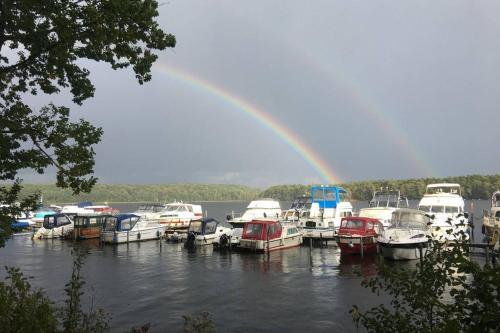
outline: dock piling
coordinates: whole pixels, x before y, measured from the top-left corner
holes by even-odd
[[[363,238],[361,235],[360,240],[360,250],[361,258],[365,257],[364,256],[364,249]]]

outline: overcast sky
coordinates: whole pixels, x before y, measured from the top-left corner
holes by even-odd
[[[160,54],[159,62],[203,80],[232,94],[271,116],[290,131],[325,161],[329,169],[343,181],[500,173],[500,129],[500,5],[500,1],[392,1],[294,1],[170,0],[161,2],[159,22],[162,28],[176,36],[177,46]],[[308,161],[271,130],[225,100],[198,86],[155,67],[152,81],[142,86],[137,84],[131,71],[114,72],[104,65],[87,63],[97,90],[94,98],[73,109],[76,117],[83,117],[104,129],[103,141],[97,146],[95,173],[102,183],[235,183],[264,187],[275,184],[326,182]],[[56,102],[68,100],[65,96],[50,99]],[[27,177],[31,181],[48,179]]]

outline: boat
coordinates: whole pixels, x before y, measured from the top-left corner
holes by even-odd
[[[102,205],[94,205],[92,202],[87,201],[81,202],[76,205],[69,205],[61,206],[51,205],[50,207],[58,210],[59,213],[84,215],[89,214],[104,214],[115,215],[119,213],[118,210],[111,207],[106,204]]]
[[[257,200],[251,201],[247,207],[244,213],[239,216],[234,214],[234,212],[226,216],[227,221],[234,227],[233,238],[237,242],[241,237],[245,223],[249,222],[255,219],[278,219],[282,213],[279,201],[269,198],[262,198]]]
[[[152,220],[158,220],[160,216],[165,209],[166,208],[166,204],[160,203],[146,203],[140,205],[137,210],[132,213],[139,216],[142,216],[147,219]]]
[[[374,192],[372,198],[369,203],[369,207],[360,209],[358,216],[378,219],[385,227],[390,227],[392,214],[396,209],[403,208],[409,208],[408,198],[402,196],[399,190],[395,190],[382,189]]]
[[[36,224],[30,219],[16,219],[10,226],[13,232],[12,234],[13,236],[26,235],[32,235],[34,231],[35,227]]]
[[[70,236],[74,228],[74,220],[73,222],[74,215],[63,213],[58,213],[56,214],[45,215],[44,218],[43,226],[37,230],[33,236],[33,238],[38,239],[63,238]]]
[[[302,244],[303,239],[301,233],[296,226],[289,224],[282,224],[278,221],[274,220],[252,220],[252,221],[245,223],[242,236],[238,248],[245,250],[251,250],[259,252],[266,252],[298,246]]]
[[[73,238],[77,240],[81,240],[95,238],[99,238],[100,236],[101,230],[105,220],[105,219],[111,215],[96,214],[92,215],[76,215],[73,220],[74,220]]]
[[[297,226],[302,229],[304,238],[320,239],[327,238],[333,238],[340,225],[342,218],[352,216],[352,206],[349,200],[347,191],[341,187],[329,186],[311,186],[311,200],[310,209],[302,214],[303,216],[297,221]]]
[[[483,224],[482,231],[489,239],[488,241],[490,245],[495,245],[499,243],[500,237],[500,190],[493,193],[491,199],[491,203],[490,210],[483,210]]]
[[[293,222],[291,223],[298,222],[302,218],[306,217],[311,208],[312,200],[310,197],[296,197],[290,207],[290,208],[282,212],[280,220],[283,222]]]
[[[35,228],[40,228],[43,226],[44,218],[46,215],[50,215],[57,214],[57,211],[53,209],[45,207],[40,207],[39,209],[35,211],[32,218],[31,219],[35,224]]]
[[[370,253],[377,253],[377,239],[385,227],[379,219],[364,217],[347,217],[342,219],[336,240],[342,254],[360,254],[362,255]]]
[[[468,240],[469,236],[469,230],[468,215],[464,210],[464,200],[461,195],[460,185],[453,183],[440,183],[436,184],[431,184],[427,185],[426,192],[420,201],[418,206],[419,210],[426,212],[432,219],[432,235],[434,239],[444,242],[447,241],[456,241],[462,239]]]
[[[227,215],[228,222],[236,228],[243,228],[244,223],[260,218],[279,218],[282,212],[279,201],[269,198],[264,198],[252,201],[251,201],[247,207],[244,213],[239,216],[232,213]]]
[[[237,243],[236,239],[232,239],[233,233],[233,226],[227,222],[218,220],[211,218],[203,218],[196,220],[192,220],[189,225],[185,246],[188,247],[210,245],[212,244],[221,248],[233,245]]]
[[[429,216],[424,212],[416,209],[402,208],[393,212],[392,221],[391,225],[387,228],[386,227],[378,238],[378,244],[383,257],[395,260],[405,260],[418,259],[425,255],[430,244],[431,232],[430,226],[431,222]]]
[[[101,241],[114,244],[159,239],[164,235],[166,226],[160,224],[155,220],[150,220],[143,216],[131,213],[127,214],[119,214],[115,216],[110,216],[106,217],[100,235]]]
[[[186,203],[178,202],[174,202],[165,205],[163,210],[159,212],[158,217],[160,224],[165,224],[167,231],[172,230],[187,229],[192,220],[202,219],[202,206]]]

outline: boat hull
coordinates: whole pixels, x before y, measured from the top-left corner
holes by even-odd
[[[73,225],[66,225],[64,226],[58,227],[50,229],[47,229],[43,227],[39,228],[33,236],[33,238],[38,239],[46,239],[61,238],[65,238],[70,236],[73,230]]]
[[[361,253],[361,237],[349,236],[337,236],[337,244],[341,250],[341,254],[357,255]],[[363,247],[363,254],[377,253],[377,243],[373,236],[369,236],[367,237],[362,237]]]
[[[239,243],[239,248],[243,250],[249,250],[259,252],[265,252],[283,249],[299,246],[301,245],[303,240],[301,235],[297,235],[291,237],[279,238],[267,241],[268,240],[261,240],[241,239]]]
[[[388,259],[395,260],[409,260],[420,259],[422,253],[422,257],[426,255],[428,248],[428,242],[418,243],[389,243],[379,242],[379,247],[383,257]]]
[[[138,242],[142,241],[153,240],[161,238],[165,232],[165,226],[160,226],[158,227],[154,227],[146,228],[141,230],[119,231],[105,231],[101,232],[101,241],[106,243],[117,244],[131,242]]]
[[[100,236],[101,231],[101,227],[91,227],[87,228],[75,228],[73,232],[74,232],[74,238],[76,239],[83,240],[88,239],[99,238]]]

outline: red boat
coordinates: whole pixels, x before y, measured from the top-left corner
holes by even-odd
[[[341,220],[341,225],[338,231],[337,242],[342,254],[359,254],[376,253],[377,249],[377,238],[383,229],[382,223],[377,219],[365,217],[346,217]]]

